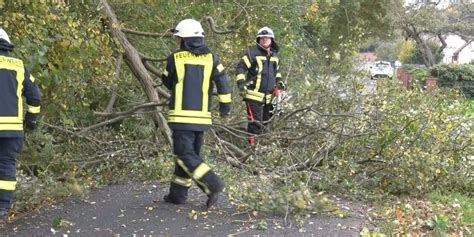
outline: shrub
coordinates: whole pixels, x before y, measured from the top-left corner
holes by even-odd
[[[442,65],[438,65],[432,68],[431,71],[431,75],[438,78],[441,81],[474,81],[474,65],[466,64],[460,65],[448,64],[444,64]]]
[[[474,65],[466,64],[460,65],[456,65],[450,64],[448,65],[439,65],[431,69],[431,75],[439,79],[439,85],[443,87],[458,88],[462,91],[467,98],[474,98]]]
[[[347,183],[371,190],[379,190],[383,193],[418,195],[436,190],[453,190],[462,192],[469,189],[469,174],[472,167],[469,162],[472,152],[472,121],[466,116],[468,108],[467,102],[452,91],[441,91],[427,95],[416,90],[407,91],[398,89],[398,85],[387,85],[376,95],[367,99],[364,108],[365,113],[355,122],[359,127],[361,134],[368,134],[350,140],[339,146],[331,163],[335,167],[327,172],[332,174],[334,179],[340,179],[341,184]]]
[[[426,78],[427,80],[430,76],[430,71],[426,66],[422,65],[407,64],[402,67],[406,70],[406,71],[410,73],[413,77],[414,82],[416,82],[420,85],[422,86],[425,84]]]

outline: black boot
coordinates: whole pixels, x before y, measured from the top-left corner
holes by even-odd
[[[169,203],[178,204],[185,204],[187,199],[188,193],[188,187],[184,187],[176,184],[175,183],[171,183],[169,194],[165,195],[164,197],[164,201]]]
[[[210,171],[206,175],[205,174],[201,180],[204,185],[206,185],[210,192],[207,196],[208,196],[206,203],[207,208],[209,208],[215,204],[217,203],[218,199],[219,193],[222,192],[225,186],[224,182],[212,171]]]
[[[0,208],[0,221],[6,221],[8,219],[9,213],[9,209],[7,208]]]
[[[209,208],[215,204],[216,204],[218,200],[219,192],[214,192],[210,194],[209,193],[206,203],[207,208]]]

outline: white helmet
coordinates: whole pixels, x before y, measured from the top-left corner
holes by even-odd
[[[204,31],[200,23],[200,22],[197,21],[193,19],[185,19],[178,23],[178,25],[171,31],[174,33],[173,35],[183,38],[194,37],[204,37]]]
[[[9,43],[11,43],[11,42],[7,33],[1,28],[0,29],[0,39],[4,39],[5,40]]]
[[[274,34],[272,30],[268,27],[264,27],[260,29],[257,33],[257,39],[261,37],[268,37],[274,39]]]

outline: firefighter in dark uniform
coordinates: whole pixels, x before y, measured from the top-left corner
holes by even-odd
[[[16,186],[16,158],[22,149],[23,143],[24,129],[28,130],[32,130],[36,128],[36,123],[40,110],[40,99],[41,95],[38,87],[34,82],[34,78],[25,67],[22,60],[13,57],[10,53],[14,48],[6,32],[0,27],[0,221],[7,219],[12,205]],[[27,111],[25,117],[23,110],[23,96],[26,97]]]
[[[174,176],[171,181],[169,194],[163,197],[166,202],[177,204],[182,204],[186,202],[188,191],[194,181],[208,196],[206,204],[208,208],[217,202],[218,194],[224,190],[224,183],[200,156],[200,149],[202,144],[204,131],[208,129],[212,123],[210,109],[214,83],[217,88],[220,116],[226,116],[230,113],[231,105],[231,92],[223,65],[219,61],[218,57],[211,52],[204,42],[204,32],[200,23],[192,19],[185,19],[179,23],[173,31],[181,48],[167,57],[167,65],[162,77],[164,85],[171,90],[171,95],[169,107],[168,123],[173,132],[173,148],[176,156]]]
[[[247,54],[244,55],[237,66],[236,73],[236,80],[239,91],[246,104],[249,121],[247,129],[249,133],[258,135],[264,133],[265,125],[272,118],[273,107],[271,102],[273,93],[275,89],[284,89],[285,85],[279,72],[279,68],[278,47],[276,43],[273,31],[267,27],[263,27],[257,32],[256,46],[249,49]],[[250,137],[249,142],[251,145],[255,145],[255,137]]]

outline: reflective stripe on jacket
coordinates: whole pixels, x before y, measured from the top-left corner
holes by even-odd
[[[0,137],[19,137],[23,136],[23,122],[24,118],[23,105],[23,96],[26,96],[27,112],[33,115],[39,115],[40,111],[40,99],[41,95],[37,86],[34,82],[34,78],[25,67],[22,60],[11,57],[5,52],[0,52],[0,99],[1,103],[0,108]]]
[[[257,46],[249,49],[248,53],[244,55],[237,66],[236,73],[236,80],[238,85],[245,84],[246,88],[247,88],[245,98],[246,99],[260,102],[271,103],[271,95],[273,90],[277,84],[277,82],[281,80],[281,75],[279,72],[279,62],[278,53],[275,49],[270,56],[267,55],[267,51],[258,45]]]
[[[223,66],[217,57],[211,53],[199,55],[194,54],[188,51],[179,51],[168,56],[166,70],[163,74],[163,81],[165,86],[171,90],[171,95],[169,108],[168,121],[171,128],[176,129],[203,131],[207,129],[212,123],[210,108],[213,88],[213,84],[216,84],[219,103],[230,106],[231,100],[231,92]]]

